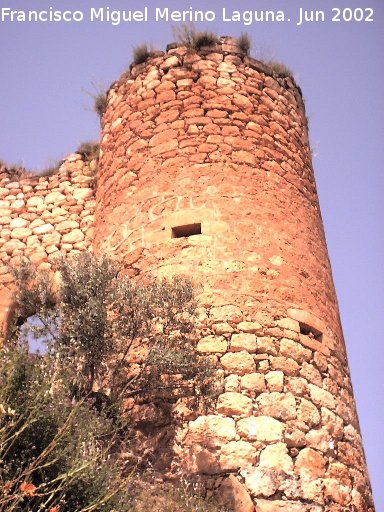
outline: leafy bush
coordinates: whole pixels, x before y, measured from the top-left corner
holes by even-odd
[[[149,57],[151,52],[150,51],[147,44],[143,43],[143,44],[133,47],[133,61],[135,65],[140,64],[146,62],[146,61]]]
[[[4,492],[0,495],[0,512],[26,510],[33,512],[43,510],[67,512],[97,510],[110,511],[115,510],[128,511],[129,496],[126,490],[128,478],[123,476],[122,468],[117,459],[111,457],[110,448],[115,440],[115,432],[112,421],[94,411],[92,402],[86,399],[76,402],[70,401],[65,374],[61,372],[56,360],[50,355],[40,356],[32,355],[21,344],[1,350],[0,357],[0,485]]]
[[[241,34],[237,39],[237,45],[240,51],[242,51],[245,55],[249,55],[251,47],[251,40],[250,36],[246,33],[241,33]]]
[[[125,442],[129,418],[123,406],[124,399],[134,396],[142,402],[172,401],[181,396],[201,397],[208,394],[214,373],[208,361],[195,353],[194,320],[195,301],[191,282],[185,279],[153,280],[144,285],[121,276],[110,259],[99,260],[86,252],[74,259],[58,261],[56,274],[38,273],[25,261],[14,271],[16,289],[17,313],[21,319],[33,316],[28,329],[16,329],[6,349],[2,349],[0,363],[0,482],[5,491],[0,498],[0,512],[24,510],[53,512],[130,511],[149,510],[136,507],[128,492],[134,485],[127,466],[123,466],[118,454]],[[172,492],[164,502],[164,510],[196,511],[209,512],[214,509],[203,507],[199,500],[178,497]],[[42,355],[28,353],[28,344],[33,334],[48,347]]]
[[[24,262],[16,272],[18,313],[23,319],[35,313],[40,323],[32,328],[57,356],[65,368],[71,368],[74,393],[78,398],[88,394],[96,388],[113,400],[121,395],[123,389],[125,397],[140,395],[151,401],[156,397],[172,399],[182,393],[195,396],[207,395],[213,373],[212,369],[205,358],[198,356],[195,351],[194,316],[195,306],[193,286],[190,281],[179,277],[172,280],[153,280],[145,285],[123,276],[119,278],[116,267],[110,259],[99,260],[87,253],[83,253],[76,259],[57,261],[59,280],[56,284],[48,274],[40,274],[37,278],[34,269]]]

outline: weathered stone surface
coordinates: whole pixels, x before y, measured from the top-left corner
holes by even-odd
[[[201,416],[194,421],[189,422],[189,431],[185,440],[185,445],[190,446],[194,444],[200,444],[207,447],[219,447],[224,444],[235,439],[236,435],[235,421],[231,418],[212,415]]]
[[[84,233],[79,229],[76,229],[62,236],[62,242],[63,244],[67,243],[72,244],[83,241],[85,237]]]
[[[350,503],[351,499],[351,488],[341,484],[339,480],[334,478],[326,478],[323,480],[324,488],[324,492],[325,498],[333,501],[345,507]]]
[[[295,470],[300,476],[309,478],[314,479],[323,477],[325,474],[325,461],[322,455],[317,451],[311,448],[303,448],[299,453],[295,461]]]
[[[88,188],[77,188],[73,190],[73,197],[77,200],[84,200],[89,198],[93,196],[94,194],[92,189]]]
[[[296,361],[291,358],[281,357],[271,357],[271,367],[275,370],[280,370],[286,375],[290,376],[294,376],[298,374],[300,367]]]
[[[54,227],[52,224],[48,223],[40,226],[35,227],[33,230],[33,234],[38,235],[44,235],[52,232],[53,230],[54,232]]]
[[[287,501],[279,500],[274,500],[256,499],[256,512],[308,512],[308,508],[305,504],[298,502]],[[322,509],[316,510],[312,507],[311,512],[322,512]]]
[[[29,221],[25,219],[16,217],[17,218],[14,218],[10,221],[9,226],[10,229],[21,228],[25,228],[29,225]]]
[[[280,341],[280,350],[282,355],[293,359],[299,363],[303,363],[305,361],[310,361],[312,354],[311,350],[305,348],[299,343],[293,341],[285,338]]]
[[[242,419],[237,422],[237,430],[241,437],[251,441],[259,441],[268,443],[281,441],[283,433],[284,427],[283,423],[273,418],[265,416],[254,416]]]
[[[326,454],[329,450],[333,450],[335,444],[328,431],[325,427],[320,429],[312,430],[307,433],[306,437],[307,445],[320,451]]]
[[[242,350],[241,352],[229,353],[226,354],[221,357],[220,361],[224,369],[232,373],[237,373],[238,375],[242,375],[255,372],[256,368],[255,362],[251,354]]]
[[[60,233],[65,233],[71,230],[80,228],[79,227],[79,223],[77,221],[71,220],[67,220],[60,222],[55,225],[55,230]]]
[[[223,337],[219,336],[219,337],[211,335],[203,338],[199,341],[197,346],[197,350],[202,353],[225,353],[227,350],[227,341]]]
[[[16,228],[12,230],[11,234],[11,238],[21,240],[25,239],[29,236],[32,235],[32,230],[28,228]]]
[[[234,352],[245,351],[251,353],[255,353],[257,348],[256,342],[256,338],[255,334],[247,333],[241,333],[239,334],[233,334],[230,341],[230,350]]]
[[[255,497],[259,496],[266,497],[272,496],[278,489],[282,479],[281,473],[265,467],[258,467],[256,468],[248,469],[241,471],[241,474],[244,478],[245,484],[251,495]]]
[[[293,462],[291,458],[288,454],[287,446],[283,443],[279,442],[280,443],[272,444],[266,447],[261,451],[259,459],[259,466],[282,471],[289,473],[293,471]]]
[[[254,512],[254,505],[246,489],[233,474],[225,478],[217,490],[216,497],[218,503],[226,507],[234,512]]]
[[[299,428],[293,428],[292,426],[288,426],[285,432],[284,436],[284,440],[288,448],[303,448],[307,443],[305,435]]]
[[[51,203],[58,205],[63,204],[66,200],[66,196],[60,192],[56,191],[50,193],[46,195],[44,200],[45,204],[53,204]]]
[[[265,389],[265,379],[263,374],[259,373],[250,373],[242,376],[240,382],[241,388],[253,392],[258,393],[262,393]]]
[[[327,391],[312,384],[309,384],[309,387],[311,399],[315,404],[332,410],[335,406],[335,399],[332,394]]]
[[[219,401],[218,425],[211,419],[195,425],[193,411],[179,413],[180,429],[174,448],[181,460],[185,455],[187,468],[208,475],[223,473],[219,459],[222,448],[225,465],[237,472],[236,449],[229,449],[240,441],[253,445],[260,457],[268,447],[285,443],[290,452],[281,451],[282,462],[289,466],[289,456],[296,464],[305,448],[323,457],[328,483],[324,500],[322,477],[305,477],[299,472],[286,474],[279,468],[263,468],[255,458],[256,469],[284,478],[273,495],[265,479],[263,493],[254,497],[258,508],[312,512],[341,512],[342,508],[371,509],[366,476],[349,478],[358,466],[366,474],[357,425],[337,309],[319,212],[308,144],[304,109],[300,92],[290,78],[271,74],[262,64],[243,56],[234,42],[225,39],[210,50],[190,53],[184,48],[175,48],[136,67],[111,86],[102,125],[100,163],[78,154],[68,157],[55,176],[21,179],[0,167],[0,259],[4,265],[17,263],[22,256],[30,256],[42,268],[49,269],[56,256],[91,249],[98,255],[110,254],[129,276],[145,277],[180,274],[192,276],[204,288],[198,298],[205,315],[197,325],[199,346],[217,368],[218,387],[243,398]],[[254,438],[245,438],[241,421],[254,418],[253,414],[283,426]],[[173,227],[200,225],[201,234],[172,238]],[[32,229],[32,235],[19,239],[10,236],[15,229]],[[9,283],[9,274],[0,272],[0,285]],[[139,363],[132,363],[132,371],[140,372]],[[97,170],[97,199],[93,196]],[[219,482],[211,480],[211,491]]]
[[[283,318],[281,319],[276,321],[277,325],[282,328],[286,329],[299,333],[300,331],[300,326],[299,322],[290,318]]]
[[[221,468],[224,471],[234,470],[240,468],[246,468],[255,464],[257,452],[255,448],[251,443],[242,440],[240,441],[232,441],[222,446],[219,459]]]
[[[214,307],[210,309],[210,316],[213,322],[217,322],[230,321],[238,322],[242,320],[242,313],[240,308],[236,306],[230,305]]]
[[[286,385],[286,391],[291,393],[296,396],[304,396],[309,395],[309,390],[307,381],[304,378],[300,377],[288,377],[285,379]]]
[[[334,439],[341,439],[343,435],[343,422],[342,418],[341,418],[331,411],[327,409],[322,407],[321,410],[321,423],[329,432]]]
[[[297,416],[298,420],[302,421],[310,427],[317,425],[320,421],[320,414],[317,408],[313,403],[306,399],[302,398],[299,405],[297,409]]]
[[[294,396],[289,393],[284,393],[272,392],[268,394],[264,393],[257,398],[257,402],[259,413],[264,415],[269,416],[285,421],[291,419],[295,419],[297,415],[296,410],[296,402]]]
[[[262,331],[262,327],[259,323],[255,322],[244,321],[239,323],[237,327],[241,331],[247,333],[260,334],[264,331]]]
[[[240,390],[240,377],[237,375],[228,375],[224,380],[224,388],[226,392],[231,392],[229,391],[235,392],[239,392]]]
[[[272,392],[274,391],[277,392],[282,392],[284,387],[284,373],[280,371],[273,371],[266,373],[265,378],[267,382],[268,390]]]
[[[218,397],[217,405],[216,408],[217,412],[226,415],[245,416],[249,416],[252,412],[253,405],[252,400],[248,397],[239,393],[231,392],[226,392]]]

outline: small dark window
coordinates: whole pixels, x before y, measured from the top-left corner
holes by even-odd
[[[322,341],[322,332],[315,328],[307,324],[300,322],[300,333],[304,335],[308,336],[320,342]]]
[[[190,224],[181,226],[173,227],[172,230],[172,238],[176,238],[189,237],[189,236],[201,234],[201,223],[197,223],[195,224]]]

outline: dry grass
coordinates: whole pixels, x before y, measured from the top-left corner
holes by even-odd
[[[105,92],[101,92],[94,96],[94,104],[93,108],[94,110],[99,116],[101,118],[105,112],[107,107],[107,99],[106,94]]]
[[[264,61],[264,64],[272,71],[281,77],[289,77],[293,79],[293,73],[287,66],[282,63],[275,61]]]
[[[216,45],[218,41],[218,37],[214,33],[207,31],[196,31],[193,25],[183,24],[180,28],[176,28],[173,30],[174,36],[178,43],[186,47],[191,50],[198,51],[205,47],[212,47]]]
[[[133,47],[133,63],[137,65],[146,62],[146,60],[150,57],[151,51],[146,43]]]
[[[245,55],[249,56],[252,44],[250,36],[246,33],[241,33],[241,34],[237,39],[237,45],[240,51],[242,51]]]

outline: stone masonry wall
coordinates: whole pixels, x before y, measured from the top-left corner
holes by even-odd
[[[241,54],[233,40],[224,39],[215,47],[195,53],[172,45],[165,54],[156,54],[121,77],[108,92],[108,107],[103,117],[99,177],[96,205],[94,251],[115,256],[129,275],[188,275],[201,285],[198,350],[211,356],[223,386],[214,412],[196,418],[181,399],[174,409],[181,422],[173,448],[174,460],[171,469],[204,475],[212,492],[217,492],[234,511],[267,512],[374,511],[353,397],[338,310],[320,214],[309,148],[305,112],[300,92],[294,81]]]
[[[57,173],[50,176],[30,176],[21,169],[9,171],[4,165],[0,166],[0,325],[4,331],[12,300],[12,277],[9,271],[9,266],[18,264],[20,257],[28,257],[38,268],[49,270],[52,262],[57,255],[92,249],[93,228],[95,201],[95,173],[97,169],[97,160],[78,154],[72,154],[64,160]]]

